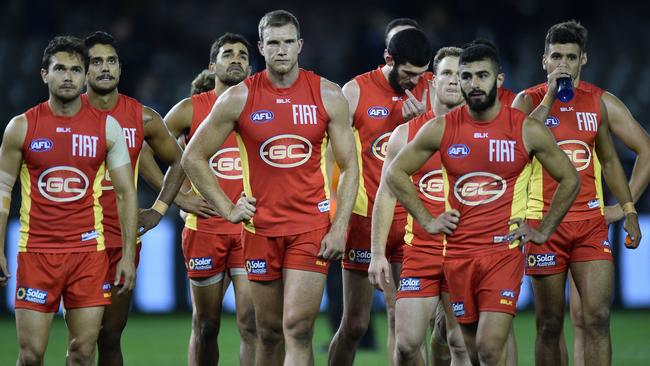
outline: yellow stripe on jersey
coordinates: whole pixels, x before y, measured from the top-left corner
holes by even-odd
[[[513,195],[510,219],[520,218],[524,219],[526,214],[528,197],[528,185],[531,179],[531,165],[529,162],[524,168],[517,179],[513,188]],[[509,247],[511,249],[519,246],[519,242],[517,241],[510,244]],[[513,224],[509,226],[511,231],[517,228],[517,224]]]
[[[526,215],[525,216],[526,218],[531,219],[541,220],[543,216],[544,201],[543,186],[543,168],[540,162],[535,158],[533,158],[530,170],[529,190]]]
[[[441,169],[443,181],[443,192],[445,199],[445,211],[451,210],[451,206],[449,200],[450,189],[448,177],[445,166],[441,164]],[[442,252],[443,258],[446,254],[447,244],[446,234],[442,233],[443,250]]]
[[[246,196],[250,197],[254,197],[251,186],[250,181],[250,169],[246,147],[241,137],[238,133],[235,133],[239,149],[243,172],[243,186]],[[243,221],[244,229],[250,232],[255,233],[254,218],[247,221]]]
[[[604,215],[604,204],[602,180],[602,167],[597,156],[595,147],[592,152],[593,160],[593,165],[595,181],[595,185],[597,197],[599,204],[601,215]]]
[[[353,209],[353,213],[366,217],[369,215],[368,211],[369,201],[367,192],[365,186],[365,182],[363,176],[362,151],[362,146],[358,130],[354,127],[354,134],[357,154],[359,174],[359,185],[358,191]]]
[[[104,232],[103,225],[103,208],[100,203],[99,199],[102,194],[102,181],[104,177],[105,173],[105,162],[103,162],[99,168],[93,183],[93,200],[94,222],[94,227],[97,234],[97,251],[105,250]]]
[[[321,146],[321,150],[320,165],[322,176],[323,176],[324,190],[327,201],[330,199],[330,184],[327,172],[326,164],[327,158],[326,159],[327,151],[327,147],[329,142],[329,138],[326,132],[322,141]]]
[[[18,251],[23,252],[27,251],[27,244],[29,237],[30,209],[31,211],[31,184],[29,171],[25,163],[23,161],[20,171],[21,195],[20,222],[20,236],[18,246]]]
[[[186,227],[192,230],[197,231],[198,229],[198,218],[195,214],[191,213],[188,212],[185,221],[185,227]],[[200,193],[192,183],[190,181],[191,191],[199,197],[203,197]]]
[[[409,213],[407,216],[407,222],[405,228],[404,242],[408,245],[412,245],[412,241],[414,237],[413,228],[414,223],[413,222],[413,216]]]
[[[137,190],[138,181],[139,167],[140,160],[140,156],[138,154],[138,159],[137,157],[135,165],[134,170],[134,177],[133,175],[134,181],[134,185]]]

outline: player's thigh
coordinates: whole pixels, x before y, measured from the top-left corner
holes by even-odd
[[[534,295],[535,307],[537,315],[542,317],[555,316],[559,316],[561,317],[564,311],[565,297],[566,272],[547,275],[539,275],[531,276]]]
[[[54,313],[45,313],[27,309],[16,309],[15,313],[16,321],[16,327],[19,345],[21,349],[27,348],[39,354],[43,354],[47,346],[51,325]]]
[[[503,350],[511,328],[512,324],[513,315],[507,313],[495,312],[480,312],[478,326],[476,334],[476,343],[479,348],[481,344],[488,343],[494,347]]]
[[[104,311],[104,306],[96,306],[94,307],[90,307],[67,309],[65,316],[66,322],[69,332],[69,338],[80,344],[93,344],[96,342],[100,327]]]
[[[367,272],[356,270],[342,269],[342,274],[344,309],[344,317],[351,317],[356,318],[361,317],[365,317],[369,318],[370,309],[374,292],[374,288],[369,281]]]
[[[298,270],[284,269],[284,297],[283,316],[285,324],[289,324],[302,321],[313,322],[318,314],[326,280],[326,275],[317,272],[313,272]]]
[[[218,316],[221,311],[221,307],[223,296],[223,273],[206,278],[191,278],[191,288],[192,302],[195,313],[199,316]]]
[[[110,330],[119,329],[123,329],[127,322],[133,293],[132,291],[127,291],[121,294],[117,294],[120,288],[114,287],[111,290],[111,304],[105,307],[102,322],[102,328]]]
[[[249,283],[252,302],[255,310],[256,322],[261,331],[268,329],[282,330],[283,303],[283,280],[279,279],[278,280],[264,281],[251,280]]]
[[[426,334],[429,324],[429,320],[437,306],[439,297],[423,297],[401,298],[396,301],[395,312],[396,336],[399,343],[404,342],[411,345],[418,345],[424,342]]]
[[[571,263],[571,272],[581,299],[583,309],[587,310],[590,309],[609,308],[612,302],[614,273],[614,266],[612,262],[608,260],[594,260],[596,261],[578,262]]]
[[[244,274],[235,274],[231,275],[233,285],[234,285],[237,316],[240,320],[246,321],[246,318],[251,317],[254,323],[254,308],[251,295],[251,284],[244,271]]]

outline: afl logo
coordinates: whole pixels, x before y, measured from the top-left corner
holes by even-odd
[[[291,168],[299,166],[303,164],[311,157],[312,149],[311,143],[305,138],[301,136],[288,134],[284,134],[268,138],[260,147],[259,153],[262,160],[273,167],[282,168]]]
[[[378,106],[371,106],[367,111],[368,116],[369,116],[374,119],[384,119],[389,116],[389,111],[386,107]]]
[[[251,121],[256,124],[262,124],[267,123],[273,120],[274,116],[273,112],[269,110],[260,110],[252,113],[250,117]]]
[[[454,158],[463,158],[470,154],[470,149],[467,145],[463,144],[455,144],[448,148],[447,154],[451,157]]]
[[[435,170],[427,173],[422,176],[418,182],[418,186],[420,191],[424,196],[430,200],[440,202],[444,202],[444,184],[442,176],[442,170]]]
[[[550,115],[548,115],[547,120],[546,118],[545,125],[549,128],[553,128],[557,127],[560,123],[560,121],[557,117]]]
[[[565,140],[558,142],[558,145],[566,154],[574,165],[577,171],[585,170],[590,164],[591,160],[591,151],[589,147],[585,142],[577,140]]]
[[[238,148],[224,148],[213,155],[209,162],[211,169],[216,176],[223,179],[232,180],[237,180],[242,179],[242,174],[243,170]]]
[[[29,149],[34,152],[46,152],[51,150],[53,146],[53,145],[52,141],[46,138],[38,138],[31,141]]]
[[[390,137],[391,133],[387,132],[376,139],[373,143],[371,147],[372,154],[377,158],[382,161],[384,161],[386,157],[387,151],[388,141]]]
[[[454,194],[457,200],[466,205],[475,206],[492,202],[503,196],[506,190],[507,182],[497,175],[486,172],[473,172],[465,175],[458,179],[454,187]]]
[[[54,202],[70,202],[79,200],[84,196],[89,186],[89,181],[85,174],[77,168],[64,166],[59,166],[50,168],[42,172],[39,177],[37,183],[38,189],[42,196]]]

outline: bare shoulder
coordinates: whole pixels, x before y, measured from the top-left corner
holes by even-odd
[[[162,119],[159,113],[153,109],[147,106],[143,105],[142,112],[142,116],[143,122],[145,125],[149,122],[155,119],[159,120],[163,120]]]
[[[220,111],[237,118],[240,114],[244,108],[248,97],[248,88],[244,82],[242,82],[225,91],[224,93],[219,96],[214,106],[219,106]]]
[[[16,116],[14,116],[8,123],[4,133],[4,139],[8,138],[16,141],[20,140],[21,142],[24,141],[27,131],[27,119],[24,113]]]
[[[321,95],[323,103],[327,111],[330,116],[335,113],[341,110],[339,109],[345,107],[347,111],[348,103],[345,97],[341,88],[338,84],[332,82],[324,78],[321,78]]]
[[[531,110],[532,104],[530,96],[524,91],[520,91],[517,95],[513,101],[513,102],[511,107],[519,110],[527,114],[531,112]]]

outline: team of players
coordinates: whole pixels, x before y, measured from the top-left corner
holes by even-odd
[[[392,364],[424,364],[422,347],[430,320],[445,330],[453,364],[515,364],[516,348],[506,347],[524,270],[533,277],[538,317],[536,357],[540,365],[567,363],[561,332],[566,274],[570,268],[580,298],[571,301],[584,328],[573,358],[586,364],[607,364],[611,358],[609,315],[613,269],[606,223],[624,218],[632,249],[641,239],[633,203],[645,189],[650,173],[648,160],[638,159],[629,187],[609,135],[610,129],[641,157],[648,155],[648,136],[615,96],[579,79],[581,67],[586,63],[586,30],[574,21],[557,24],[548,31],[543,59],[549,81],[521,92],[515,100],[499,87],[503,80],[496,48],[485,40],[439,50],[433,60],[434,75],[428,72],[432,54],[427,37],[412,20],[391,22],[386,33],[385,65],[353,79],[342,88],[297,65],[302,42],[298,20],[285,10],[267,13],[259,23],[259,48],[267,69],[249,77],[252,48],[243,37],[226,33],[211,48],[209,69],[214,75],[214,89],[179,102],[163,120],[155,111],[116,91],[121,71],[116,44],[109,34],[98,32],[81,41],[73,37],[56,37],[44,51],[42,75],[51,97],[8,123],[0,154],[1,233],[4,238],[12,187],[20,173],[22,197],[16,304],[20,365],[42,364],[52,316],[63,297],[69,331],[68,359],[71,364],[91,364],[97,342],[100,364],[121,364],[120,337],[126,323],[137,262],[136,227],[143,233],[156,225],[173,200],[187,213],[181,244],[192,289],[193,317],[187,363],[200,365],[218,362],[216,342],[226,272],[236,288],[241,364],[313,364],[311,339],[330,260],[343,259],[344,317],[330,347],[329,362],[333,365],[353,364],[356,345],[368,324],[372,284],[384,290],[389,314],[389,359]],[[141,159],[143,177],[161,192],[153,207],[138,214],[133,181]],[[335,216],[330,221],[330,185],[325,162],[329,149],[341,171]],[[572,103],[556,103],[557,78],[572,77],[576,94]],[[187,145],[182,162],[194,192],[178,192],[183,182],[180,147],[173,139],[183,137]],[[605,208],[602,197],[601,171],[620,205]],[[153,153],[171,166],[164,177],[155,164]],[[7,280],[6,260],[0,249],[1,283]]]

